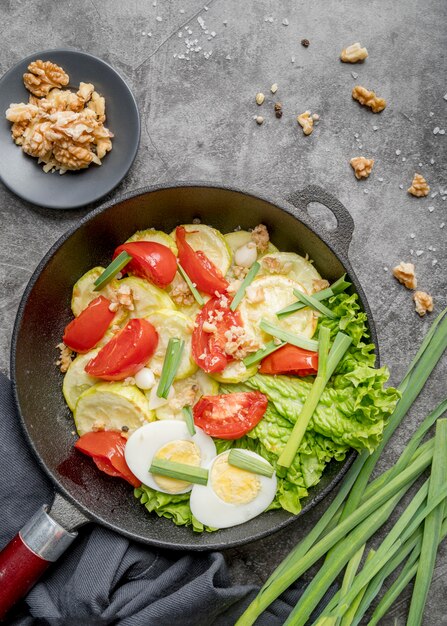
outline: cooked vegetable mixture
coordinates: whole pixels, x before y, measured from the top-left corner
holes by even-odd
[[[73,320],[65,329],[62,345],[77,353],[64,377],[63,391],[79,436],[74,448],[91,457],[101,472],[129,481],[135,488],[135,495],[147,509],[200,532],[241,524],[269,509],[282,508],[296,515],[309,488],[317,484],[330,460],[342,461],[350,449],[373,451],[381,439],[384,427],[400,395],[393,387],[384,388],[388,377],[387,368],[375,368],[374,345],[368,341],[366,316],[344,275],[331,285],[317,271],[310,260],[291,252],[281,252],[270,242],[267,228],[260,224],[250,232],[241,230],[225,234],[201,223],[178,226],[170,235],[151,229],[138,232],[115,250],[109,267],[93,267],[74,284],[72,302]]]

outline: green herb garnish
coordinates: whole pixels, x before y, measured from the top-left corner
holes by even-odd
[[[248,453],[244,450],[236,449],[231,449],[227,459],[229,464],[244,470],[267,477],[272,477],[274,473],[274,469],[268,462],[259,460]]]
[[[244,364],[247,368],[258,363],[267,356],[287,344],[282,341],[278,343],[272,340],[272,341],[266,344],[265,347],[258,350],[254,353],[246,357],[243,361]]]
[[[333,296],[346,290],[352,284],[344,280],[346,275],[343,275],[329,287],[313,294],[312,293],[312,298],[319,301],[325,300]],[[279,318],[287,316],[303,308],[307,305],[300,301],[297,301],[277,312],[276,314]]]
[[[177,263],[179,272],[187,284],[193,296],[198,304],[202,307],[205,302],[203,298],[181,265]]]
[[[235,311],[245,294],[246,289],[252,282],[259,271],[261,265],[257,262],[254,262],[249,271],[243,281],[236,293],[230,305],[231,311]]]
[[[167,399],[170,388],[173,382],[180,364],[184,347],[184,340],[176,338],[170,338],[168,344],[163,365],[159,383],[156,394],[159,397]]]
[[[192,409],[192,407],[188,405],[188,406],[183,407],[182,411],[184,416],[188,431],[191,436],[195,434],[196,434],[196,432],[193,414]]]
[[[296,297],[306,306],[308,306],[320,312],[324,315],[332,319],[335,319],[335,315],[332,311],[313,296],[308,295],[303,293],[296,289],[294,289],[293,292]]]
[[[94,291],[98,291],[105,287],[132,259],[133,257],[127,253],[128,252],[123,251],[112,261],[102,273],[94,282]]]
[[[174,462],[166,459],[160,459],[154,458],[149,469],[150,473],[163,476],[169,478],[186,481],[193,484],[206,485],[208,481],[208,470],[204,468],[181,463]]]
[[[310,351],[318,351],[318,341],[294,334],[279,327],[271,323],[266,320],[262,319],[260,323],[260,328],[265,332],[285,342]]]

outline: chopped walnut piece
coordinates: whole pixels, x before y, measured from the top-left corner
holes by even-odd
[[[305,111],[305,112],[297,116],[297,121],[302,128],[305,135],[309,135],[313,132],[314,120],[312,116],[310,111]]]
[[[97,421],[93,422],[91,429],[93,432],[97,432],[104,431],[106,426],[105,422],[102,420],[95,420]]]
[[[357,100],[360,104],[371,108],[373,113],[378,113],[385,109],[386,105],[385,99],[381,98],[376,95],[374,91],[370,91],[365,88],[358,85],[353,88],[352,93],[353,99]]]
[[[416,197],[424,197],[428,195],[430,191],[430,187],[425,179],[421,174],[415,173],[414,176],[411,187],[406,191]]]
[[[14,123],[27,121],[28,122],[33,119],[37,115],[39,111],[38,107],[32,104],[18,103],[19,104],[12,103],[6,111],[6,119],[9,121]]]
[[[330,284],[326,279],[313,279],[312,282],[313,292],[315,293],[323,290],[324,289],[329,288]]]
[[[362,61],[368,57],[368,53],[366,48],[362,48],[359,42],[357,42],[342,50],[340,58],[344,62],[352,63],[356,63]]]
[[[133,290],[127,285],[119,285],[118,289],[114,290],[111,296],[112,303],[117,303],[123,306],[126,310],[132,311],[135,309],[134,304],[135,299],[133,294]]]
[[[362,156],[351,159],[350,163],[354,171],[355,175],[357,179],[368,178],[371,172],[372,168],[374,164],[374,159],[368,159],[365,157]]]
[[[410,263],[400,262],[397,266],[393,268],[392,272],[394,277],[402,284],[409,289],[416,289],[417,285],[417,279],[415,273],[415,269],[414,264]]]
[[[231,269],[233,275],[236,280],[243,280],[248,273],[250,268],[245,266],[233,265]]]
[[[28,73],[23,74],[23,80],[26,88],[34,95],[38,97],[45,97],[53,87],[59,88],[67,85],[69,81],[69,77],[61,67],[49,61],[35,60],[28,67]]]
[[[85,103],[89,102],[95,89],[94,85],[90,83],[88,83],[80,82],[79,89],[76,95]]]
[[[59,359],[55,362],[59,367],[61,372],[66,373],[73,359],[73,353],[71,349],[62,342],[56,346],[60,352]]]
[[[433,300],[432,296],[425,292],[421,291],[416,291],[413,296],[413,299],[415,303],[415,308],[418,314],[422,317],[428,312],[433,312]]]
[[[261,263],[264,269],[268,272],[274,274],[287,274],[292,268],[292,263],[288,262],[282,262],[276,257],[267,256],[262,258]]]
[[[237,326],[233,326],[228,330],[224,334],[226,341],[224,348],[224,352],[236,359],[243,360],[249,353],[256,352],[260,347],[260,345],[256,339],[249,335],[243,327]]]
[[[258,224],[251,232],[251,236],[252,240],[256,245],[259,252],[266,252],[268,248],[269,242],[269,234],[266,226],[262,224]]]

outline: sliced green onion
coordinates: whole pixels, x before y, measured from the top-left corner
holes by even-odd
[[[262,348],[245,358],[243,361],[244,364],[247,368],[260,362],[267,356],[287,344],[282,341],[279,343],[274,342],[276,341],[271,341]]]
[[[262,319],[260,323],[260,328],[265,332],[285,342],[307,350],[314,351],[318,351],[318,342],[314,340],[301,336],[292,333],[272,324],[266,320]]]
[[[230,305],[231,311],[235,311],[245,294],[246,289],[252,282],[259,271],[261,266],[257,261],[251,267],[236,293]]]
[[[340,600],[341,602],[352,586],[354,579],[361,562],[365,548],[365,544],[363,544],[351,558],[348,563],[346,567],[345,573],[343,579],[340,594]],[[337,626],[338,626],[340,622],[337,619]]]
[[[202,307],[205,302],[203,298],[183,268],[178,261],[178,270],[181,275],[187,284],[193,296],[198,304]]]
[[[243,450],[235,449],[231,449],[228,458],[228,463],[240,469],[246,470],[253,473],[268,477],[272,477],[274,473],[273,467],[268,463],[255,458]]]
[[[160,459],[154,458],[149,469],[150,473],[191,483],[202,485],[206,485],[208,481],[208,470],[204,468],[176,462],[165,459]]]
[[[335,320],[335,315],[332,311],[313,296],[305,294],[294,288],[293,292],[296,297],[306,306],[308,306],[320,312],[327,317]]]
[[[320,301],[325,300],[335,295],[344,291],[352,284],[344,280],[346,275],[344,275],[341,277],[329,287],[311,295],[316,300]],[[307,306],[302,301],[297,301],[277,312],[276,315],[279,317],[287,316]]]
[[[188,431],[191,436],[195,434],[196,434],[196,432],[194,420],[193,416],[192,407],[188,405],[188,406],[183,407],[182,411],[184,416]]]
[[[158,397],[167,399],[170,389],[175,377],[180,364],[184,347],[184,340],[176,338],[170,338],[168,344],[163,365],[159,383],[156,394]]]
[[[102,273],[94,282],[94,291],[99,291],[104,287],[131,261],[133,257],[127,253],[128,252],[123,251],[112,261]]]
[[[319,361],[318,372],[310,391],[304,403],[299,416],[295,424],[284,449],[278,459],[278,465],[289,468],[300,446],[306,430],[327,383],[347,350],[352,341],[350,337],[342,333],[338,333],[328,356],[326,347],[319,354]],[[320,340],[324,347],[328,345],[330,330],[326,327],[322,326],[319,332]]]
[[[437,547],[444,515],[445,502],[443,502],[425,518],[421,552],[407,622],[413,626],[421,625],[426,602],[433,574],[436,559]],[[435,445],[432,464],[427,502],[431,501],[437,494],[444,484],[447,477],[447,419],[438,419],[436,426]]]

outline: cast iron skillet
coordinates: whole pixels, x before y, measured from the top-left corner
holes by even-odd
[[[309,254],[321,274],[331,282],[346,272],[368,315],[371,338],[377,346],[377,339],[368,303],[348,259],[348,250],[353,231],[353,220],[341,203],[321,188],[312,186],[290,195],[287,200],[256,195],[229,187],[219,187],[209,183],[177,183],[172,185],[147,187],[131,193],[92,212],[55,244],[39,265],[26,288],[16,319],[12,345],[11,372],[17,405],[27,439],[42,467],[60,493],[50,514],[67,529],[92,520],[137,541],[165,548],[201,550],[227,548],[262,538],[291,523],[322,499],[340,481],[355,457],[354,452],[343,462],[331,462],[318,485],[311,490],[298,517],[283,511],[268,512],[242,525],[212,533],[195,534],[188,528],[178,527],[168,520],[147,513],[124,482],[110,478],[98,471],[90,460],[72,449],[76,438],[72,419],[61,392],[62,376],[54,364],[57,353],[55,349],[71,316],[70,305],[72,286],[81,275],[95,265],[107,265],[115,247],[137,230],[152,227],[169,232],[177,225],[198,218],[224,232],[232,231],[239,226],[246,230],[261,222],[267,225],[273,242],[281,250]],[[337,228],[331,232],[325,231],[306,212],[310,202],[319,202],[329,208],[337,218]]]

